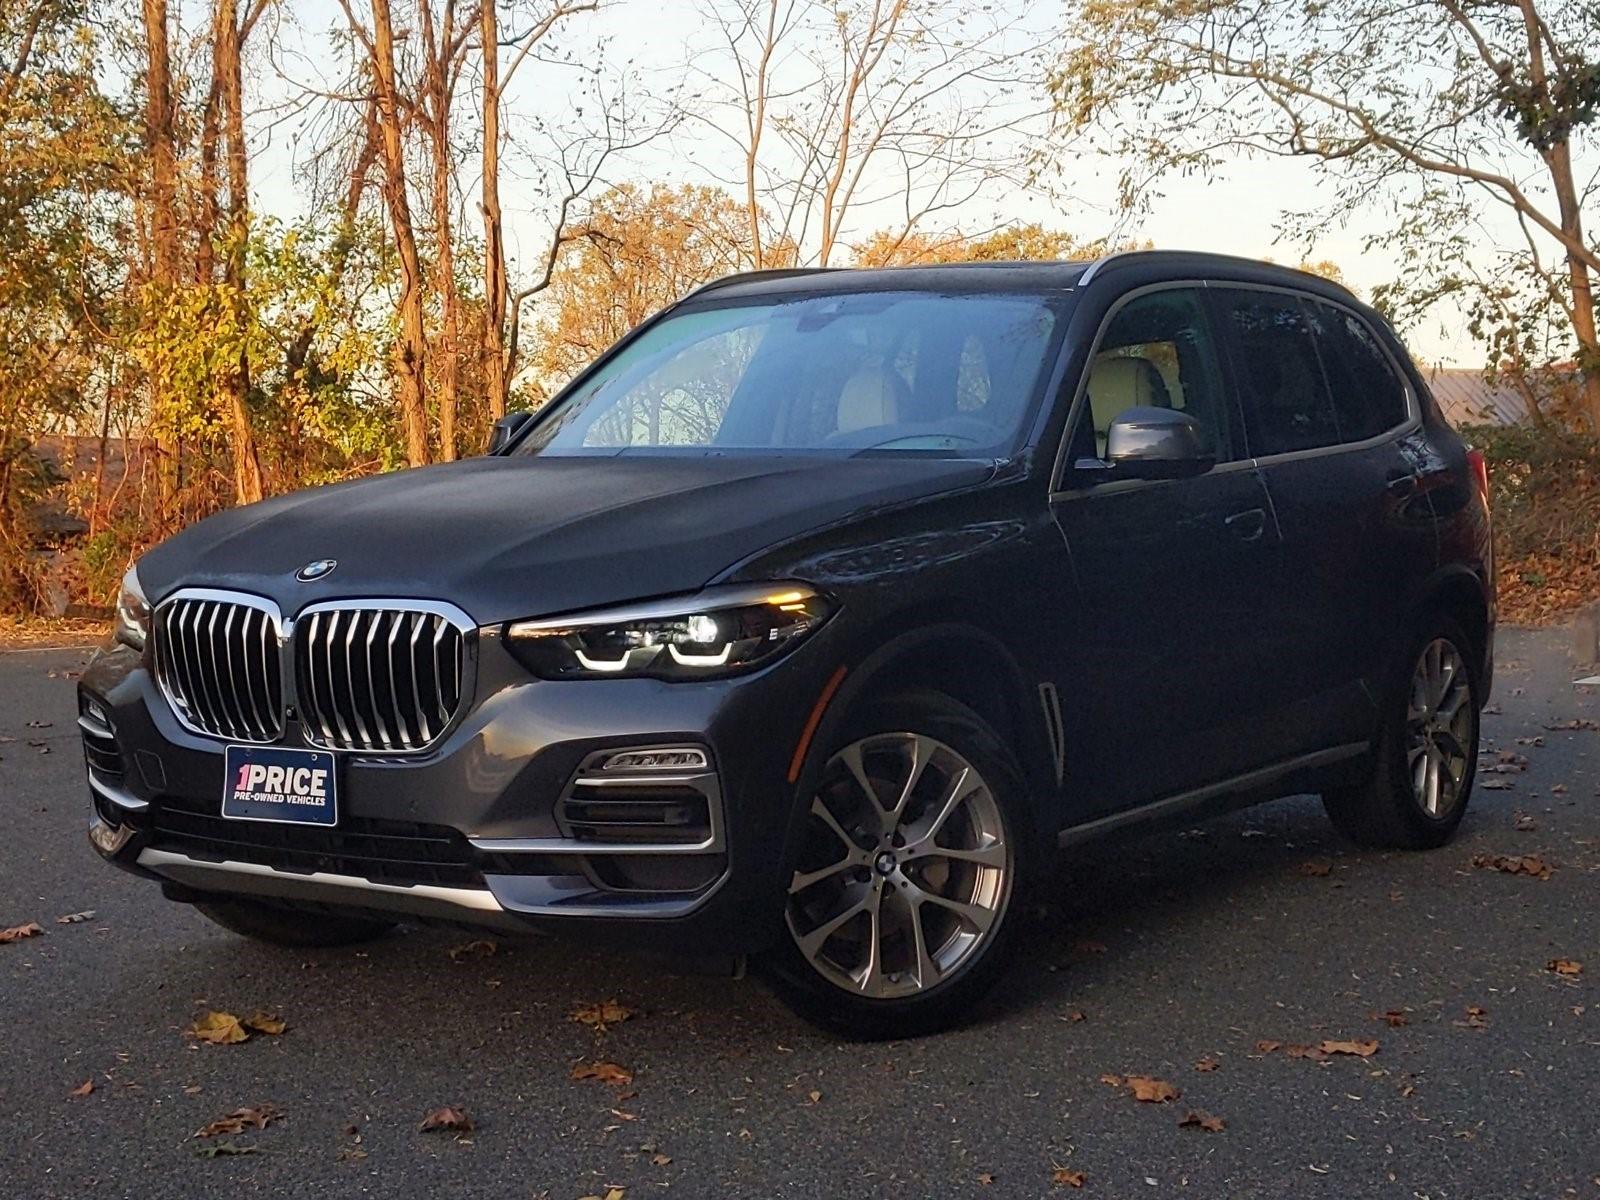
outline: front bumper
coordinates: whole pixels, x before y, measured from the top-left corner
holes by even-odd
[[[582,929],[620,942],[704,952],[749,953],[767,946],[781,931],[785,848],[795,809],[787,769],[812,709],[834,666],[826,628],[777,665],[745,678],[676,684],[646,679],[551,682],[530,678],[493,637],[479,639],[476,703],[448,737],[426,755],[403,758],[339,754],[339,825],[333,829],[225,820],[220,814],[225,743],[180,726],[139,653],[121,646],[101,653],[80,680],[80,712],[92,804],[91,841],[103,857],[134,873],[161,880],[176,899],[247,895],[312,908],[332,906],[516,932]],[[638,747],[697,747],[706,751],[706,769],[598,778],[597,762],[613,750]],[[673,811],[679,822],[664,834],[594,817],[622,798],[627,815]],[[283,745],[307,744],[291,718]]]

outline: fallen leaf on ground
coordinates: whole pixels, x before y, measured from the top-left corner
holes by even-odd
[[[186,1032],[186,1036],[212,1044],[235,1044],[247,1041],[250,1035],[236,1016],[227,1012],[208,1011],[194,1021]]]
[[[1472,860],[1472,865],[1479,868],[1496,870],[1503,873],[1528,875],[1543,880],[1549,879],[1553,873],[1554,867],[1536,855],[1477,855]]]
[[[1166,1081],[1151,1077],[1129,1076],[1126,1080],[1126,1086],[1136,1100],[1149,1103],[1164,1103],[1178,1098],[1181,1094],[1180,1090]]]
[[[1515,814],[1514,829],[1523,832],[1529,832],[1537,830],[1537,822],[1532,815],[1519,811]]]
[[[1217,1060],[1208,1056],[1197,1061],[1194,1065],[1195,1070],[1201,1072],[1214,1072],[1219,1068],[1220,1064]]]
[[[1065,1186],[1073,1188],[1083,1188],[1087,1178],[1084,1172],[1072,1170],[1065,1168],[1056,1168],[1052,1171],[1051,1180],[1052,1184],[1059,1186]]]
[[[573,1021],[589,1026],[599,1033],[605,1032],[609,1026],[622,1023],[635,1015],[634,1010],[613,999],[582,1005],[570,1015]]]
[[[419,1127],[420,1132],[441,1131],[463,1133],[471,1132],[474,1127],[471,1117],[464,1108],[457,1106],[443,1106],[430,1111],[424,1117]]]
[[[243,1019],[241,1023],[247,1030],[273,1036],[282,1034],[287,1028],[287,1023],[277,1016],[262,1011],[258,1011]]]
[[[1568,790],[1567,784],[1557,783],[1550,788],[1551,793],[1557,795],[1566,794]]]
[[[1108,948],[1105,943],[1090,939],[1080,939],[1074,943],[1073,949],[1080,954],[1105,954]]]
[[[281,1118],[282,1114],[273,1104],[262,1104],[253,1108],[239,1108],[209,1123],[194,1134],[194,1138],[209,1138],[219,1136],[234,1136],[252,1129],[263,1130],[272,1122]]]
[[[1302,1044],[1287,1044],[1283,1047],[1286,1057],[1308,1059],[1314,1061],[1324,1061],[1328,1056],[1325,1052],[1316,1047]]]
[[[1544,725],[1545,729],[1553,731],[1600,731],[1600,722],[1587,718],[1573,718],[1568,720]]]
[[[652,1154],[650,1161],[653,1165],[660,1166],[670,1165],[673,1160],[670,1156],[660,1152]]]
[[[1332,863],[1327,860],[1310,860],[1300,864],[1298,869],[1300,874],[1312,877],[1324,877],[1330,875],[1332,868]]]
[[[1389,1010],[1383,1013],[1374,1014],[1374,1019],[1384,1021],[1392,1028],[1400,1028],[1409,1025],[1409,1017],[1406,1012],[1399,1010]]]
[[[811,1105],[819,1104],[823,1097],[823,1095],[820,1091],[814,1090],[808,1093],[808,1100]]]
[[[42,935],[43,929],[35,922],[30,922],[25,924],[8,928],[0,929],[0,945]]]
[[[1226,1126],[1224,1119],[1207,1113],[1202,1110],[1190,1110],[1179,1122],[1179,1127],[1195,1127],[1207,1132],[1222,1132]]]
[[[85,910],[85,911],[68,914],[56,918],[56,924],[67,925],[81,923],[92,920],[96,914],[95,910]]]
[[[1269,1054],[1274,1052],[1280,1048],[1281,1043],[1277,1041],[1269,1039],[1264,1039],[1257,1042],[1255,1049],[1260,1053],[1265,1054]]]
[[[1488,1028],[1487,1015],[1487,1010],[1478,1006],[1469,1006],[1466,1010],[1465,1018],[1454,1023],[1459,1027],[1479,1030]]]
[[[1322,1041],[1318,1048],[1322,1053],[1329,1055],[1347,1055],[1368,1058],[1379,1050],[1379,1042],[1375,1039],[1356,1039],[1350,1040],[1328,1039]]]
[[[1582,974],[1583,964],[1577,961],[1568,959],[1552,959],[1547,965],[1547,969],[1559,975],[1574,977]]]
[[[93,1080],[89,1079],[77,1087],[71,1090],[70,1096],[75,1097],[85,1097],[93,1093],[95,1086]]]
[[[617,1086],[626,1086],[632,1083],[633,1076],[628,1070],[616,1063],[604,1061],[582,1061],[573,1066],[570,1074],[572,1079],[577,1081],[594,1079]]]
[[[227,1156],[236,1156],[256,1154],[261,1152],[258,1147],[251,1145],[243,1145],[230,1141],[226,1141],[193,1147],[193,1153],[200,1158],[213,1158]]]
[[[1510,790],[1513,786],[1512,781],[1502,778],[1486,778],[1479,781],[1479,786],[1487,790]]]
[[[987,1186],[992,1185],[995,1181],[995,1176],[991,1173],[982,1173],[977,1176],[977,1181],[980,1185]]]
[[[1073,1008],[1058,1018],[1069,1023],[1081,1023],[1087,1019],[1086,1015],[1081,1009]]]
[[[448,955],[454,961],[461,961],[465,959],[492,957],[498,950],[497,943],[489,939],[479,939],[448,949]]]

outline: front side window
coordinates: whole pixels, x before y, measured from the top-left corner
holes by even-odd
[[[915,451],[967,454],[1007,453],[1017,446],[1053,355],[1061,322],[1056,301],[1045,297],[989,293],[944,294],[883,292],[765,298],[693,307],[666,316],[565,392],[520,444],[516,452],[543,455]]]
[[[1241,384],[1241,395],[1250,453],[1262,457],[1334,445],[1343,440],[1318,349],[1311,313],[1298,297],[1288,293],[1235,289],[1215,289],[1230,336]]]
[[[1233,458],[1229,409],[1210,326],[1198,291],[1190,288],[1172,288],[1136,296],[1115,312],[1104,330],[1087,374],[1085,411],[1079,420],[1079,441],[1074,447],[1079,455],[1090,453],[1085,430],[1092,425],[1095,455],[1104,457],[1109,427],[1118,415],[1132,407],[1163,407],[1183,411],[1198,421],[1211,437],[1219,462]]]

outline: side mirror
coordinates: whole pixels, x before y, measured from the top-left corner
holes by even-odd
[[[533,416],[532,412],[516,411],[508,413],[494,423],[486,453],[489,457],[498,454],[506,448]]]
[[[1132,407],[1119,414],[1109,426],[1104,460],[1089,460],[1082,465],[1105,472],[1107,477],[1157,480],[1186,478],[1204,473],[1216,464],[1215,452],[1206,429],[1191,416],[1178,410],[1152,407]]]

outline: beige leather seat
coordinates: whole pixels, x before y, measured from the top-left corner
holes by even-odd
[[[841,390],[838,402],[836,431],[841,434],[878,426],[895,424],[900,418],[901,397],[908,389],[899,373],[886,366],[880,358],[863,363],[847,380]]]
[[[1136,356],[1104,355],[1096,359],[1091,369],[1087,390],[1096,437],[1097,454],[1104,457],[1109,426],[1118,415],[1130,408],[1138,406],[1171,407],[1167,389],[1158,369],[1146,358]]]

